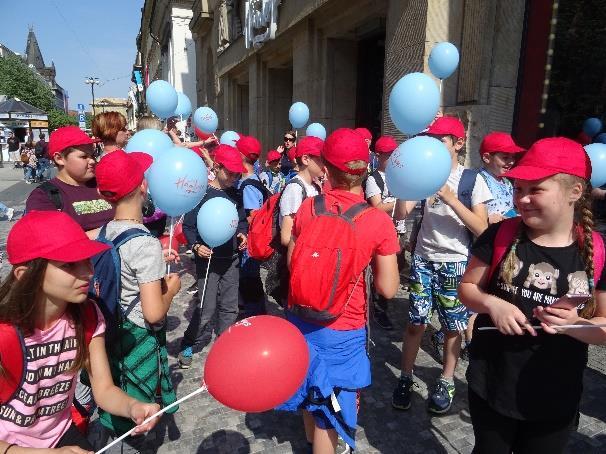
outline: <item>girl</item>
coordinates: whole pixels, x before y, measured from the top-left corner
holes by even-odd
[[[521,216],[521,222],[500,267],[489,277],[489,269],[494,251],[493,245],[500,223],[490,226],[478,239],[472,249],[472,256],[459,288],[459,297],[468,308],[478,313],[470,349],[470,363],[467,372],[470,411],[475,435],[475,453],[550,453],[563,452],[579,406],[583,374],[587,360],[588,344],[600,344],[606,340],[606,332],[603,328],[577,329],[557,328],[562,325],[590,325],[606,323],[606,281],[602,275],[594,278],[594,250],[588,180],[591,170],[589,159],[581,145],[566,138],[548,138],[536,142],[514,168],[504,175],[514,180],[514,202]],[[556,300],[565,295],[585,296],[585,306],[566,305]]]
[[[65,213],[32,211],[18,221],[8,235],[7,250],[13,269],[0,288],[0,324],[17,328],[24,337],[24,348],[27,353],[26,376],[15,393],[0,405],[0,452],[7,454],[27,453],[52,448],[64,453],[86,453],[93,449],[72,423],[70,411],[75,391],[75,379],[80,369],[85,367],[89,374],[95,399],[99,405],[107,411],[133,420],[138,424],[158,410],[159,405],[142,403],[130,397],[113,384],[106,355],[104,337],[105,323],[100,312],[92,302],[87,301],[87,294],[92,271],[89,258],[107,249],[105,245],[88,239],[81,227]],[[84,313],[96,313],[96,328],[87,346],[85,340]],[[7,390],[8,352],[4,352],[7,356],[0,360],[0,389]],[[136,434],[151,430],[157,420],[136,429]]]

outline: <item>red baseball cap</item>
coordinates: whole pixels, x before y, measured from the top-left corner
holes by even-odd
[[[50,134],[48,145],[48,154],[51,159],[55,156],[54,155],[61,152],[67,148],[82,145],[87,145],[96,143],[101,141],[98,139],[92,139],[77,126],[65,126],[57,129]]]
[[[236,141],[236,146],[239,152],[252,161],[256,161],[261,153],[261,145],[259,141],[254,137],[250,136],[241,135],[239,140]]]
[[[274,150],[271,150],[267,153],[266,162],[271,162],[275,161],[280,160],[282,156],[278,151]]]
[[[361,127],[359,128],[355,128],[354,131],[361,137],[366,140],[372,140],[372,135],[370,131],[366,128]]]
[[[293,146],[287,150],[287,157],[288,157],[290,161],[294,161],[296,157],[297,150],[297,146]]]
[[[430,135],[451,135],[459,139],[465,137],[465,129],[463,124],[458,118],[451,116],[443,116],[436,119],[429,127],[425,134]]]
[[[361,174],[366,172],[367,168],[355,169],[351,169],[346,166],[347,162],[360,160],[369,163],[369,152],[367,144],[363,138],[352,129],[344,128],[339,128],[327,137],[325,142],[322,155],[323,159],[330,163],[338,169],[350,174]]]
[[[584,179],[589,179],[591,175],[591,165],[589,157],[582,146],[578,143],[570,139],[562,137],[554,137],[542,139],[534,143],[518,162],[516,166],[504,174],[505,177],[524,180],[537,180],[549,177],[560,173],[572,175],[580,177]]]
[[[75,262],[89,258],[108,249],[108,245],[89,239],[80,225],[68,215],[59,211],[30,211],[14,224],[8,235],[7,242],[7,250],[9,261],[13,265],[25,263],[34,259],[39,258],[64,262]]]
[[[222,165],[231,172],[236,173],[243,173],[247,171],[243,164],[241,155],[236,148],[225,144],[221,144],[215,148],[214,153],[215,153],[214,160],[217,163]]]
[[[296,147],[295,157],[300,157],[304,155],[315,156],[320,157],[324,145],[324,141],[319,138],[312,136],[307,136],[300,139]]]
[[[514,141],[511,135],[503,132],[493,132],[486,135],[483,140],[480,147],[480,155],[487,153],[494,153],[498,152],[507,153],[520,153],[526,150],[522,147],[518,146]]]
[[[390,136],[382,136],[375,142],[375,153],[390,153],[394,151],[398,146],[397,142]]]
[[[153,158],[148,154],[141,152],[133,152],[127,153],[121,150],[117,150],[107,154],[98,162],[96,169],[96,178],[98,191],[102,194],[104,198],[112,202],[116,202],[132,192],[136,188],[140,185],[144,178],[144,172],[150,167],[153,162]],[[107,192],[113,194],[108,196]]]

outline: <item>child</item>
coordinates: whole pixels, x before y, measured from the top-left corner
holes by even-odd
[[[365,279],[358,279],[351,286],[348,302],[340,316],[333,321],[322,325],[308,322],[290,312],[287,318],[298,327],[306,338],[312,356],[310,369],[304,384],[290,401],[284,405],[284,409],[302,408],[307,440],[313,447],[313,453],[335,453],[338,432],[350,446],[355,447],[355,432],[357,421],[357,399],[359,390],[371,384],[370,363],[366,346],[367,303],[368,299]],[[324,195],[304,200],[296,215],[288,251],[289,264],[301,233],[313,223],[317,200],[323,196],[326,209],[333,213],[343,213],[355,205],[364,202],[361,184],[366,172],[369,157],[367,145],[353,130],[342,128],[332,133],[325,142],[322,155],[327,175],[333,189]],[[377,292],[388,298],[395,296],[399,283],[396,254],[399,250],[399,245],[394,227],[389,216],[377,209],[368,207],[355,223],[357,242],[362,251],[355,251],[369,263],[372,259]],[[291,291],[289,298],[289,308],[294,296]],[[320,282],[309,282],[310,287]],[[315,384],[321,384],[322,389],[316,388]]]
[[[517,166],[504,175],[514,180],[514,202],[522,218],[501,262],[489,278],[489,270],[495,251],[495,237],[502,224],[492,225],[478,239],[472,249],[472,257],[459,288],[461,301],[478,315],[470,350],[470,362],[467,372],[470,411],[475,437],[475,453],[560,453],[564,451],[579,405],[583,384],[583,372],[587,364],[588,344],[603,344],[606,340],[605,328],[562,330],[557,325],[589,325],[606,323],[606,278],[594,275],[594,252],[598,247],[593,240],[593,225],[588,180],[591,174],[590,161],[581,145],[567,138],[548,138],[537,141],[520,160]],[[554,301],[565,295],[585,295],[587,303],[576,308],[577,303],[568,306]],[[492,331],[479,331],[484,327],[497,327]],[[532,328],[540,323],[541,329]]]
[[[7,250],[12,271],[0,288],[0,324],[21,331],[27,355],[26,364],[27,380],[20,382],[17,376],[18,390],[0,405],[0,452],[9,454],[24,452],[26,448],[64,448],[65,452],[84,453],[93,449],[72,423],[70,410],[75,392],[75,380],[79,370],[84,367],[88,372],[96,401],[105,411],[138,424],[159,410],[158,404],[143,403],[127,395],[113,383],[106,357],[104,336],[105,324],[101,313],[93,302],[87,301],[87,294],[92,273],[89,258],[107,249],[105,245],[88,239],[81,227],[65,213],[32,211],[17,222],[8,234]],[[9,367],[3,356],[0,360],[0,390],[6,392]],[[93,317],[97,314],[89,333],[89,344],[85,343],[85,317]],[[157,419],[144,426],[136,428],[136,434],[144,433],[156,425]],[[7,343],[3,335],[1,350]],[[2,352],[7,358],[13,352]]]
[[[367,178],[364,185],[364,195],[369,204],[385,212],[393,218],[394,214],[396,199],[389,194],[389,190],[386,183],[385,171],[389,158],[398,145],[392,137],[388,136],[382,136],[377,139],[375,146],[375,154],[377,158],[377,164],[376,169]],[[376,302],[373,306],[373,310],[374,318],[378,325],[384,329],[389,330],[393,330],[393,325],[387,314],[388,301],[378,294]],[[403,233],[404,221],[398,221],[397,229],[398,233]]]
[[[482,160],[483,167],[480,173],[486,182],[493,198],[487,204],[488,218],[489,224],[499,222],[507,217],[511,217],[512,211],[515,210],[513,202],[513,187],[511,183],[508,179],[502,176],[514,166],[521,153],[525,151],[525,149],[516,145],[511,135],[501,132],[494,132],[485,136],[480,147],[480,156]]]
[[[261,152],[261,145],[257,139],[251,136],[241,135],[236,144],[237,149],[241,153],[243,164],[246,170],[243,174],[238,186],[241,195],[246,216],[250,216],[251,211],[260,209],[270,193],[261,182],[258,175],[254,171],[254,165]],[[266,312],[265,305],[265,294],[260,274],[260,262],[250,257],[245,249],[241,253],[240,272],[240,280],[239,284],[245,310],[247,316],[264,314]]]
[[[280,161],[282,157],[280,153],[275,150],[271,150],[267,153],[266,162],[266,170],[260,174],[260,181],[267,187],[271,194],[276,194],[283,190],[285,185],[285,180],[284,176],[281,172],[281,166]]]
[[[111,345],[108,355],[114,383],[119,383],[128,394],[144,401],[154,402],[158,390],[161,394],[162,405],[166,406],[176,400],[169,373],[166,346],[166,331],[165,318],[174,296],[178,293],[181,284],[177,274],[167,275],[160,241],[150,234],[133,238],[120,246],[121,276],[120,307],[122,316],[120,322],[119,341]],[[116,207],[115,218],[104,226],[100,233],[110,240],[117,238],[121,233],[133,228],[149,233],[142,223],[142,206],[147,196],[147,183],[144,178],[144,173],[154,160],[146,153],[126,153],[120,149],[103,156],[96,168],[99,193]],[[104,435],[109,439],[121,435],[132,427],[131,422],[100,411],[100,422],[106,430]],[[142,441],[130,436],[122,443],[137,448]]]
[[[288,181],[281,195],[279,202],[279,210],[280,243],[282,247],[277,249],[268,264],[268,275],[266,281],[267,293],[273,297],[279,305],[284,306],[288,295],[288,283],[289,275],[286,263],[286,249],[290,243],[294,218],[303,201],[308,197],[312,197],[319,194],[320,188],[314,183],[314,179],[324,176],[324,170],[321,155],[324,143],[320,138],[308,136],[301,139],[298,146],[290,149],[295,151],[295,163],[298,173]]]
[[[441,323],[446,330],[442,373],[429,397],[428,411],[438,414],[444,414],[450,409],[454,395],[454,372],[460,353],[462,334],[467,327],[468,313],[457,297],[457,286],[465,269],[472,234],[476,236],[483,232],[487,226],[486,202],[492,198],[486,184],[481,176],[473,173],[468,193],[469,208],[458,197],[460,186],[468,185],[469,175],[458,162],[458,153],[463,149],[465,133],[463,124],[456,117],[444,116],[436,120],[429,128],[427,134],[443,142],[451,157],[451,172],[446,183],[436,194],[425,201],[423,215],[412,259],[410,275],[410,297],[409,320],[404,335],[401,376],[392,398],[392,407],[405,411],[410,408],[413,382],[413,368],[424,331],[431,318],[432,309],[436,309]],[[407,212],[411,211],[417,202],[407,202]]]
[[[31,192],[26,202],[26,212],[33,210],[48,211],[63,211],[75,220],[88,233],[90,238],[96,238],[99,228],[114,217],[114,209],[111,204],[98,195],[95,177],[96,155],[94,147],[95,142],[76,126],[68,126],[57,129],[51,134],[48,149],[49,156],[58,169],[58,173],[56,177],[42,184]]]
[[[184,216],[183,230],[189,246],[194,254],[199,294],[206,285],[205,300],[195,307],[181,343],[181,350],[178,356],[179,366],[184,369],[189,368],[192,362],[193,348],[201,339],[207,325],[217,312],[216,334],[219,335],[235,322],[238,314],[238,296],[239,284],[238,253],[246,248],[247,223],[243,208],[238,201],[237,193],[233,185],[245,171],[240,154],[235,148],[228,145],[220,145],[216,148],[214,170],[216,178],[209,183],[208,190],[199,205]],[[238,206],[239,222],[237,232],[230,241],[211,250],[199,235],[197,227],[197,219],[200,208],[205,202],[216,197],[223,197]],[[204,281],[210,261],[207,282]]]

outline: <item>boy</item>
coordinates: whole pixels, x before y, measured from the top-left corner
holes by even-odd
[[[161,391],[162,406],[166,406],[177,399],[170,378],[166,346],[166,329],[165,318],[174,296],[178,293],[181,285],[178,274],[167,274],[160,241],[150,234],[132,238],[120,247],[121,275],[120,306],[122,315],[117,342],[108,348],[108,357],[114,382],[131,396],[145,402],[155,402],[157,390]],[[101,158],[96,169],[98,192],[115,206],[115,217],[100,231],[109,241],[114,239],[123,232],[133,228],[149,233],[142,223],[142,206],[147,197],[147,183],[144,178],[144,173],[152,163],[152,157],[144,153],[126,153],[120,149]],[[120,435],[131,429],[135,423],[124,418],[118,418],[100,410],[100,419],[108,438]],[[142,442],[142,437],[129,437],[125,443],[135,448]]]
[[[266,170],[259,175],[261,181],[272,194],[278,193],[284,189],[285,183],[285,178],[281,171],[281,165],[280,161],[283,156],[275,150],[271,150],[267,153],[266,162]]]
[[[295,215],[302,203],[306,198],[318,195],[320,191],[314,180],[324,175],[324,171],[321,156],[324,142],[320,138],[308,136],[300,140],[298,146],[290,149],[295,151],[294,160],[298,173],[288,181],[280,197],[279,206],[280,247],[276,251],[267,264],[268,272],[266,283],[267,292],[275,299],[278,304],[284,306],[288,295],[288,286],[289,274],[286,265],[286,249],[290,243]]]
[[[376,141],[375,148],[375,155],[377,158],[377,168],[367,178],[363,185],[365,198],[370,205],[383,211],[393,218],[396,201],[394,197],[390,196],[385,177],[385,170],[390,156],[397,147],[396,141],[391,136],[382,136]],[[393,325],[387,314],[388,301],[381,296],[377,295],[376,302],[373,306],[374,319],[381,328],[388,330],[393,330]],[[402,231],[404,224],[404,220],[397,222],[396,230],[400,233],[405,233]]]
[[[114,215],[114,207],[99,195],[95,178],[96,155],[94,145],[96,141],[91,139],[75,125],[59,128],[52,133],[48,145],[48,155],[58,169],[57,176],[37,187],[29,196],[26,202],[26,212],[33,210],[46,211],[60,210],[72,217],[87,233],[90,238],[96,238],[99,227],[110,221]]]
[[[254,171],[254,166],[261,152],[261,145],[257,139],[251,136],[241,135],[235,146],[242,156],[243,165],[245,169],[239,182],[238,187],[247,219],[250,215],[251,211],[260,209],[270,193],[261,182],[258,175]],[[260,262],[250,257],[245,249],[241,253],[239,286],[246,314],[248,316],[265,314],[265,294],[260,274]]]
[[[314,453],[335,452],[338,433],[350,446],[354,447],[357,418],[357,401],[359,390],[371,384],[371,374],[366,339],[367,292],[365,279],[358,275],[345,307],[337,318],[327,323],[316,323],[304,320],[295,314],[294,310],[288,312],[288,319],[302,331],[314,359],[302,388],[281,407],[288,410],[302,409],[307,440]],[[311,228],[321,199],[327,211],[334,213],[343,213],[364,201],[361,184],[367,168],[369,157],[367,147],[363,140],[351,129],[341,128],[332,133],[327,139],[322,154],[327,175],[333,189],[324,195],[304,200],[296,216],[288,251],[289,264],[293,273],[300,272],[293,257],[297,241],[302,241],[305,230]],[[372,261],[375,279],[374,283],[378,292],[388,298],[395,296],[399,283],[396,255],[399,249],[396,233],[389,216],[377,209],[366,207],[354,221],[356,236],[356,252],[365,264]],[[296,305],[297,295],[290,293],[289,304],[292,310]],[[317,282],[309,282],[312,292]],[[322,389],[316,387],[321,382]]]
[[[423,215],[411,263],[409,323],[404,334],[401,377],[393,393],[392,406],[405,411],[410,408],[413,382],[413,368],[423,334],[431,318],[432,309],[436,309],[441,323],[446,331],[442,373],[429,397],[428,410],[439,415],[450,410],[455,390],[453,378],[461,347],[461,333],[467,328],[468,312],[457,298],[457,288],[466,266],[471,239],[470,234],[477,236],[487,228],[486,202],[493,198],[482,176],[475,175],[469,209],[457,196],[464,171],[457,158],[464,145],[465,132],[463,124],[457,118],[445,116],[437,119],[429,128],[427,134],[443,142],[451,157],[451,172],[446,183],[436,194],[425,201]],[[406,202],[406,211],[410,213],[416,202]]]
[[[210,182],[206,194],[200,203],[184,217],[183,232],[190,248],[194,254],[199,293],[206,286],[204,300],[195,308],[181,343],[181,350],[178,356],[179,366],[184,369],[189,368],[192,362],[193,348],[201,341],[207,325],[217,312],[216,332],[218,336],[236,321],[238,313],[238,294],[239,284],[238,253],[246,248],[247,223],[243,207],[238,202],[237,190],[233,186],[245,170],[238,150],[228,145],[219,145],[215,150],[215,158],[213,170],[216,178]],[[200,208],[205,202],[216,197],[222,197],[237,205],[239,217],[238,229],[232,240],[211,250],[199,235],[197,227],[197,219]],[[208,265],[211,260],[206,282],[204,281]]]

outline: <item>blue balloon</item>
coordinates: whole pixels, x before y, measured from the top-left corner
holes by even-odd
[[[606,133],[600,133],[602,134],[598,134],[594,139],[594,142],[605,144],[606,144]]]
[[[323,140],[325,140],[327,135],[326,130],[322,124],[318,123],[312,123],[307,127],[306,132],[306,136],[311,136],[319,138]]]
[[[216,130],[218,126],[218,118],[215,112],[209,107],[200,107],[194,112],[193,121],[195,126],[203,132],[207,134],[213,134]]]
[[[434,119],[439,109],[440,97],[439,89],[434,81],[428,76],[422,73],[410,73],[403,77],[396,83],[391,92],[389,98],[389,111],[391,119],[397,128],[403,133],[409,135],[417,134],[427,127]]]
[[[583,132],[592,139],[596,135],[601,132],[602,128],[602,122],[599,118],[592,117],[585,120],[583,124]]]
[[[160,118],[165,119],[173,116],[178,104],[178,95],[172,85],[163,80],[156,80],[149,85],[146,91],[146,100],[148,105],[152,112]]]
[[[147,179],[149,186],[149,191],[156,207],[170,216],[178,216],[186,213],[193,209],[203,198],[207,189],[208,176],[207,169],[203,161],[195,152],[183,147],[174,147],[158,155],[148,172]]]
[[[606,144],[600,143],[594,143],[585,146],[584,148],[590,158],[592,170],[590,182],[591,182],[592,187],[597,188],[606,184]]]
[[[450,174],[452,163],[451,157],[449,152],[441,141],[427,136],[418,136],[404,142],[393,152],[388,161],[385,173],[386,177],[386,182],[391,194],[402,200],[415,201],[422,200],[436,193],[446,182]]]
[[[240,139],[240,135],[238,133],[234,131],[228,130],[223,133],[220,138],[220,144],[231,145],[229,146],[235,147],[236,145],[236,141]]]
[[[459,62],[459,53],[457,48],[451,42],[441,42],[434,46],[430,53],[428,63],[430,70],[434,76],[440,79],[447,79],[456,69]]]
[[[187,96],[181,92],[177,92],[178,99],[178,103],[173,115],[180,117],[182,121],[187,119],[191,114],[192,110],[192,106],[191,102]]]
[[[129,139],[125,149],[126,152],[136,152],[136,151],[148,153],[155,159],[166,150],[174,147],[174,144],[168,135],[161,131],[154,129],[145,129],[136,133]]]
[[[206,244],[211,248],[219,246],[230,240],[236,232],[239,219],[238,213],[235,204],[223,197],[214,197],[205,202],[201,207],[198,213],[197,220],[197,226],[199,234]]]
[[[289,108],[289,120],[291,124],[294,128],[301,128],[305,126],[309,120],[309,116],[310,114],[308,106],[302,102],[296,102]]]

